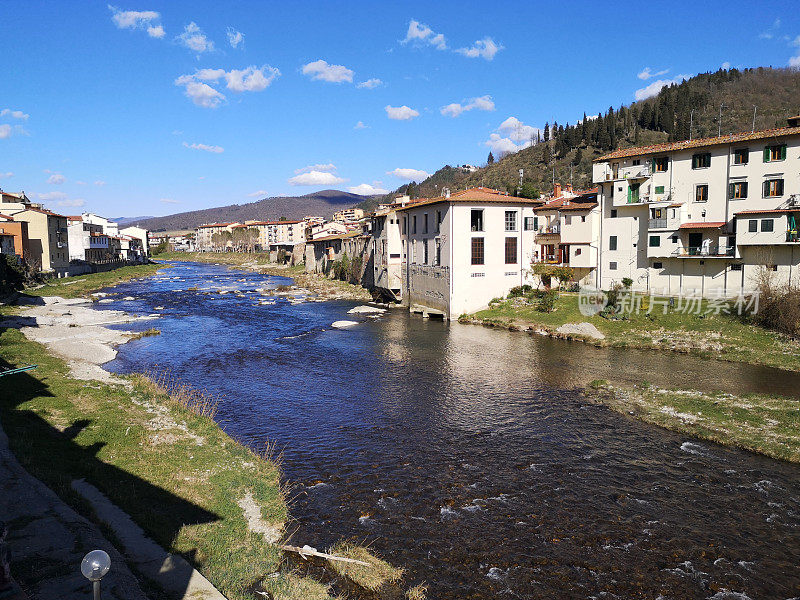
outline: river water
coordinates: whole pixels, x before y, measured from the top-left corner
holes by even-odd
[[[341,537],[368,543],[377,553],[408,570],[410,582],[427,582],[430,598],[646,598],[784,599],[800,597],[800,467],[671,433],[586,402],[577,388],[597,379],[744,392],[761,390],[800,397],[800,376],[771,369],[656,352],[598,349],[587,345],[471,326],[422,320],[397,309],[345,331],[330,328],[332,321],[347,318],[352,302],[289,303],[256,290],[288,283],[287,279],[231,270],[220,266],[176,263],[155,277],[114,287],[116,301],[99,307],[163,316],[140,326],[160,328],[162,335],[126,343],[109,369],[122,372],[169,368],[178,378],[223,397],[217,418],[229,434],[256,449],[273,440],[284,452],[284,474],[294,485],[292,542],[323,548]]]

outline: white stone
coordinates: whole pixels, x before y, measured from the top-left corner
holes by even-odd
[[[605,335],[597,329],[595,325],[587,322],[580,323],[568,323],[561,326],[555,330],[559,333],[585,336],[597,339],[605,339]]]
[[[364,305],[363,305],[352,308],[347,314],[380,314],[386,312],[386,309]]]
[[[340,320],[333,322],[331,326],[338,329],[347,328],[352,327],[358,325],[358,322],[354,321],[344,320]]]

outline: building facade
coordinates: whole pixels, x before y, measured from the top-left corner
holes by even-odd
[[[756,132],[620,150],[595,159],[592,178],[597,185],[601,213],[600,250],[598,260],[598,283],[604,290],[630,277],[633,289],[668,295],[692,294],[733,296],[755,289],[760,271],[773,271],[776,282],[797,284],[800,264],[800,237],[796,234],[800,211],[800,127],[796,118],[788,127]]]

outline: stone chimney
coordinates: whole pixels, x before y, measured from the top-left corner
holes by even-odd
[[[562,187],[560,183],[556,183],[554,184],[553,193],[553,197],[556,198],[560,197],[562,194]]]

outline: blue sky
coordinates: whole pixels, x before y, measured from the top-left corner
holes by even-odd
[[[111,216],[157,215],[254,200],[267,195],[299,195],[322,189],[389,190],[447,164],[484,163],[488,152],[518,148],[547,121],[570,122],[656,91],[667,80],[730,65],[738,67],[800,64],[800,13],[793,2],[626,3],[564,2],[230,2],[122,0],[112,2],[0,1],[2,93],[0,97],[0,187],[8,191],[25,190],[28,196],[68,215],[88,210]]]

